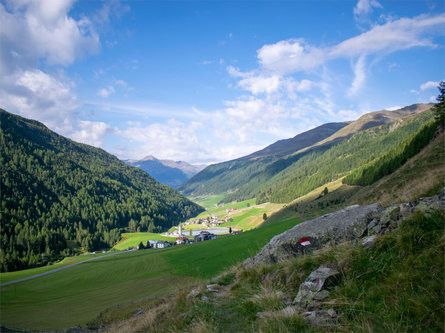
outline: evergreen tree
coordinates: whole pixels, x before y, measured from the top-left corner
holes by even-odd
[[[445,126],[445,81],[441,81],[439,84],[438,88],[439,90],[439,94],[437,98],[438,103],[435,105],[434,110],[435,118],[443,128],[444,124]]]

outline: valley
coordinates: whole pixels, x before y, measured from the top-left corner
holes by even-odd
[[[407,109],[418,111],[372,127],[368,123],[339,141],[336,136],[331,143],[326,143],[326,136],[337,135],[329,132],[318,138],[319,142],[306,141],[292,154],[280,144],[243,159],[210,166],[191,178],[192,183],[219,168],[212,178],[202,184],[220,184],[222,189],[227,189],[227,179],[239,179],[250,175],[230,191],[195,195],[187,199],[159,184],[142,171],[110,158],[111,165],[132,173],[158,190],[164,200],[180,210],[173,214],[164,207],[159,210],[166,218],[152,210],[159,204],[147,204],[148,211],[144,214],[142,207],[124,214],[126,222],[111,232],[118,233],[105,253],[75,255],[40,267],[0,273],[0,283],[6,283],[43,273],[55,271],[50,274],[19,282],[0,286],[1,296],[0,304],[1,324],[5,327],[40,330],[53,330],[79,326],[96,328],[104,326],[112,330],[115,325],[125,325],[126,321],[137,320],[134,313],[151,313],[164,304],[183,302],[199,314],[206,298],[211,298],[214,292],[200,290],[202,297],[197,303],[189,298],[179,301],[199,286],[213,284],[220,279],[227,279],[229,287],[219,286],[241,303],[221,305],[239,307],[246,315],[239,322],[249,320],[257,328],[266,323],[276,328],[283,319],[276,322],[255,319],[256,314],[268,309],[280,309],[280,305],[270,307],[264,303],[242,301],[236,297],[252,298],[254,294],[295,293],[294,289],[276,290],[269,285],[260,283],[270,268],[246,269],[241,262],[256,255],[272,238],[301,223],[355,204],[366,205],[379,201],[386,207],[440,192],[445,186],[444,150],[443,146],[444,134],[434,117],[434,109],[415,106]],[[140,243],[146,247],[148,241],[166,241],[172,243],[178,238],[179,223],[184,237],[197,230],[221,229],[223,233],[210,240],[158,249],[150,248],[136,250]],[[26,228],[30,222],[18,220],[26,202],[16,208],[10,199],[6,205],[10,222],[19,225],[17,235],[21,237],[20,228]],[[91,216],[83,210],[85,220],[99,218],[80,235],[86,238],[91,237],[89,230],[97,234],[103,229],[102,223],[108,223],[106,214],[98,218],[92,205]],[[58,142],[65,140],[34,123],[9,116],[5,111],[1,115],[19,126],[33,126]],[[30,168],[4,153],[1,160],[12,170],[22,170],[34,178]],[[321,257],[296,259],[301,267],[313,267],[330,256],[321,254]],[[65,243],[83,247],[83,253],[100,250],[102,248],[84,246],[84,240],[70,240],[69,232]],[[7,187],[11,193],[21,189],[14,173],[9,172]],[[37,148],[26,148],[35,156],[34,169],[39,168],[40,158],[44,162],[47,153],[37,153]],[[367,184],[353,183],[370,172],[366,170],[379,170]],[[188,327],[185,322],[177,322],[168,315],[165,324],[171,327]],[[8,148],[18,150],[13,131],[2,134],[9,136]],[[291,327],[308,327],[304,321],[294,317]],[[120,180],[134,191],[144,191],[120,176]],[[64,145],[83,150],[91,149],[68,141]],[[103,166],[99,175],[109,175],[112,171]],[[343,247],[335,255],[340,266]],[[266,155],[278,147],[280,152],[273,157]],[[293,269],[279,266],[278,272],[289,272]],[[344,133],[352,123],[338,126]],[[167,193],[172,193],[179,201],[174,203]],[[288,281],[295,273],[283,273]],[[27,145],[31,147],[41,143],[29,141]],[[107,203],[104,189],[101,203]],[[66,226],[70,226],[68,217],[62,220]],[[279,276],[267,277],[276,283]],[[119,184],[117,179],[109,179],[114,185]],[[81,222],[72,232],[84,226]],[[58,229],[53,226],[51,232],[56,234]],[[67,211],[74,215],[66,203]],[[93,154],[104,153],[92,150]],[[221,328],[228,323],[219,323]],[[8,234],[2,231],[2,237]]]

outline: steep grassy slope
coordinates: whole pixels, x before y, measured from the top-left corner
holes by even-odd
[[[303,196],[299,197],[280,211],[270,217],[267,223],[281,220],[285,218],[299,217],[303,219],[309,219],[354,204],[364,205],[379,202],[386,207],[396,203],[413,201],[417,198],[435,194],[445,187],[445,133],[439,131],[434,139],[423,149],[394,172],[367,186],[351,186],[343,183],[342,178],[329,183],[324,184]],[[324,187],[328,187],[328,194],[322,195]]]
[[[291,201],[297,197],[302,195],[327,182],[334,180],[355,168],[368,162],[387,149],[391,149],[407,136],[415,132],[418,128],[432,117],[431,112],[426,112],[433,104],[418,104],[395,111],[381,111],[368,114],[349,124],[342,123],[334,124],[327,124],[299,135],[292,139],[280,141],[260,151],[237,160],[211,165],[193,177],[178,189],[189,195],[217,194],[224,194],[224,203],[236,200],[242,200],[257,197],[259,203],[269,201],[282,203]]]
[[[206,292],[204,286],[198,289],[205,297],[187,297],[188,291],[177,294],[175,298],[166,299],[147,306],[140,304],[143,313],[136,317],[127,314],[128,320],[114,324],[106,331],[111,332],[204,332],[365,332],[443,332],[445,328],[443,302],[445,295],[443,271],[444,267],[443,254],[445,250],[443,214],[428,216],[418,214],[403,222],[398,230],[380,237],[372,247],[366,249],[358,244],[348,243],[326,248],[313,254],[302,256],[276,264],[258,265],[250,269],[240,266],[225,272],[215,281],[219,286],[219,296]],[[304,320],[303,311],[282,312],[296,296],[300,285],[310,273],[322,265],[339,270],[341,276],[337,286],[321,304],[322,309],[332,308],[339,314],[337,323],[328,327],[312,327]]]
[[[269,201],[274,202],[289,202],[324,184],[335,180],[347,174],[354,169],[366,164],[388,151],[394,148],[418,131],[418,129],[431,120],[433,116],[431,110],[399,120],[395,123],[385,124],[362,131],[343,141],[335,144],[325,151],[317,150],[310,152],[284,170],[274,176],[263,185],[263,190],[257,196],[257,202]]]
[[[280,170],[286,166],[282,162],[271,167],[270,164],[278,160],[282,157],[312,145],[330,136],[348,123],[332,123],[323,125],[287,140],[281,140],[257,152],[245,157],[235,160],[212,165],[209,166],[197,174],[184,184],[178,187],[178,190],[188,195],[193,196],[226,193],[234,190],[245,183],[253,181],[259,185],[265,178],[270,177],[279,169]],[[239,196],[238,200],[247,199],[246,197]],[[225,202],[233,201],[229,199]]]
[[[202,280],[211,278],[255,253],[275,235],[284,231],[298,223],[299,219],[293,219],[237,235],[224,237],[187,246],[178,246],[166,249],[153,249],[121,254],[83,264],[46,276],[0,288],[1,296],[1,324],[13,327],[33,329],[57,329],[83,325],[97,317],[101,311],[120,304],[144,298],[168,294],[179,288],[185,288]]]
[[[143,171],[127,165],[101,149],[74,142],[49,130],[41,123],[23,118],[0,109],[0,131],[1,149],[0,154],[1,176],[1,234],[0,267],[1,271],[20,269],[45,263],[73,253],[76,247],[82,247],[86,250],[106,248],[114,245],[123,229],[167,229],[181,220],[194,216],[203,209],[168,187],[157,182]]]

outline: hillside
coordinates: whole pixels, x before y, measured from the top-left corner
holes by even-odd
[[[441,305],[445,294],[443,273],[444,231],[443,211],[445,206],[443,190],[440,195],[408,203],[403,203],[384,209],[378,204],[362,207],[355,206],[314,220],[302,223],[276,236],[254,257],[193,288],[185,288],[174,295],[152,301],[105,312],[102,318],[106,318],[106,332],[141,332],[164,331],[199,332],[436,332],[444,332],[444,310]],[[347,218],[361,233],[348,233],[348,228],[336,231],[349,236],[350,241],[330,242],[332,234],[326,234],[324,239],[309,236],[310,244],[304,246],[300,244],[301,230],[312,228],[315,233],[331,231],[344,223]],[[263,260],[251,264],[263,252]],[[286,255],[276,256],[278,250]]]
[[[191,245],[170,247],[166,249],[153,249],[123,253],[76,266],[56,273],[31,280],[0,287],[2,297],[0,298],[1,324],[22,329],[39,330],[59,330],[80,325],[84,328],[88,322],[95,327],[101,323],[107,324],[111,312],[114,320],[136,313],[141,305],[147,305],[166,295],[177,292],[178,288],[190,288],[195,285],[215,276],[235,264],[243,261],[250,255],[255,253],[274,236],[292,227],[301,221],[294,219],[236,235],[218,238],[211,241],[201,242]],[[0,280],[7,279],[13,273],[0,273]]]
[[[101,149],[74,142],[51,131],[39,122],[22,118],[0,109],[1,124],[0,135],[2,148],[0,153],[1,175],[1,242],[0,257],[1,271],[14,270],[44,264],[76,252],[80,247],[87,251],[112,247],[119,238],[122,230],[166,230],[180,221],[198,214],[203,209],[167,186],[160,184],[142,170],[129,166]]]
[[[307,219],[334,211],[343,207],[356,204],[365,205],[378,202],[386,207],[399,202],[415,201],[419,197],[429,196],[439,192],[445,185],[445,134],[442,129],[438,129],[434,138],[418,153],[413,156],[395,171],[366,186],[349,185],[344,183],[344,178],[340,178],[332,182],[323,185],[289,203],[286,207],[269,218],[269,222],[277,222],[285,218],[299,217],[303,219]],[[329,189],[327,194],[323,193],[325,188]],[[417,134],[421,134],[420,130]]]
[[[279,157],[288,155],[310,146],[323,140],[331,137],[349,124],[346,122],[340,122],[338,123],[328,123],[297,135],[290,139],[280,140],[259,151],[253,153],[240,159],[255,159],[261,157],[274,156]]]
[[[267,201],[281,203],[289,202],[298,197],[305,194],[323,184],[339,178],[356,168],[367,163],[385,151],[394,147],[432,118],[432,113],[428,111],[434,104],[418,104],[394,111],[380,111],[367,114],[350,123],[327,124],[299,135],[294,138],[284,142],[280,141],[260,151],[239,159],[209,166],[178,188],[183,193],[193,196],[213,194],[224,194],[223,201],[244,200],[256,197],[258,203]],[[293,153],[290,147],[294,147]]]
[[[147,156],[140,160],[124,160],[125,163],[139,168],[145,171],[159,182],[174,188],[185,182],[198,172],[205,168],[205,165],[192,165],[184,161],[162,160],[157,159],[153,156]]]
[[[228,193],[252,180],[263,173],[268,171],[264,169],[271,163],[279,160],[285,156],[312,145],[330,136],[341,128],[347,125],[347,123],[329,123],[300,134],[291,139],[281,140],[259,151],[238,159],[211,165],[207,167],[185,183],[178,187],[178,190],[187,195],[196,196],[214,194]],[[245,197],[239,197],[239,199],[248,199]]]

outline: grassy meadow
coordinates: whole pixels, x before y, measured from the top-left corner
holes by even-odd
[[[33,268],[30,269],[11,272],[0,273],[0,283],[5,283],[11,281],[16,280],[46,272],[62,267],[75,263],[76,263],[96,257],[102,256],[106,254],[106,253],[102,254],[88,254],[71,257],[67,257],[59,262],[52,265],[45,266]]]
[[[157,240],[173,241],[176,239],[172,237],[161,236],[163,235],[156,233],[142,232],[137,233],[124,233],[121,235],[121,239],[113,248],[117,250],[124,250],[130,248],[128,247],[133,247],[138,246],[141,241],[145,245],[148,240],[154,240],[159,241]]]
[[[82,264],[50,275],[19,283],[1,287],[1,323],[7,326],[29,329],[44,330],[58,329],[85,325],[96,318],[106,309],[124,303],[147,297],[155,297],[171,293],[180,288],[186,288],[209,279],[254,254],[273,236],[299,223],[298,218],[273,224],[237,235],[222,237],[215,240],[184,246],[180,246],[164,249],[154,249],[125,253]]]

